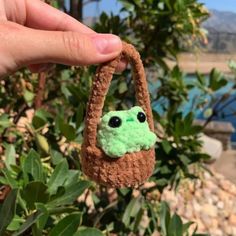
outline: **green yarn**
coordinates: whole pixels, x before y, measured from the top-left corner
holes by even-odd
[[[144,120],[139,121],[138,114],[141,116],[145,115],[145,114],[142,108],[138,106],[136,106],[126,111],[112,111],[106,114],[102,117],[98,128],[97,143],[107,155],[113,158],[120,157],[127,153],[137,152],[141,150],[148,150],[155,144],[157,137],[152,131],[151,133],[147,120],[143,121]],[[116,117],[116,122],[111,122],[111,117]],[[108,122],[112,123],[112,126],[120,126],[118,127],[111,127]]]

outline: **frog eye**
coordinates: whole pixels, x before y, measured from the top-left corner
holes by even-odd
[[[121,126],[122,122],[122,121],[118,116],[115,116],[111,117],[108,123],[109,126],[113,128],[117,128]]]
[[[139,112],[137,115],[137,119],[140,120],[138,121],[142,123],[146,121],[146,116],[143,112]]]

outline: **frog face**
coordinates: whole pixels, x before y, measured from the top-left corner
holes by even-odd
[[[156,135],[152,132],[150,130],[148,123],[146,119],[146,115],[142,108],[138,106],[136,106],[126,111],[112,111],[106,114],[102,117],[98,128],[97,143],[99,147],[101,147],[106,154],[111,157],[114,158],[120,157],[127,153],[136,152],[142,150],[148,150],[155,144],[156,140]]]

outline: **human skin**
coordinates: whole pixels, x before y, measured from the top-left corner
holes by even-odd
[[[115,158],[120,157],[127,153],[136,152],[142,150],[148,150],[153,147],[155,143],[157,138],[155,134],[150,129],[147,121],[146,116],[142,108],[137,105],[129,110],[121,111],[112,111],[104,115],[101,119],[98,129],[98,136],[97,138],[98,144],[109,157]],[[119,122],[111,122],[111,119],[114,119],[114,117],[118,118]],[[142,115],[142,119],[140,119],[139,115]]]
[[[119,55],[122,49],[122,44],[120,38],[111,34],[99,34],[71,17],[39,0],[0,0],[0,78],[13,72],[22,67],[27,66],[33,72],[41,72],[47,70],[49,63],[57,63],[69,65],[86,65],[97,64],[108,61]],[[125,63],[121,62],[117,69],[119,72],[125,68]]]

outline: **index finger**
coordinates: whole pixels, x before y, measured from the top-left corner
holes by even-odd
[[[93,30],[86,26],[81,23],[72,17],[62,12],[39,0],[25,0],[26,8],[26,17],[25,26],[32,28],[45,30],[62,31],[74,31],[88,34],[92,34],[95,33]]]

